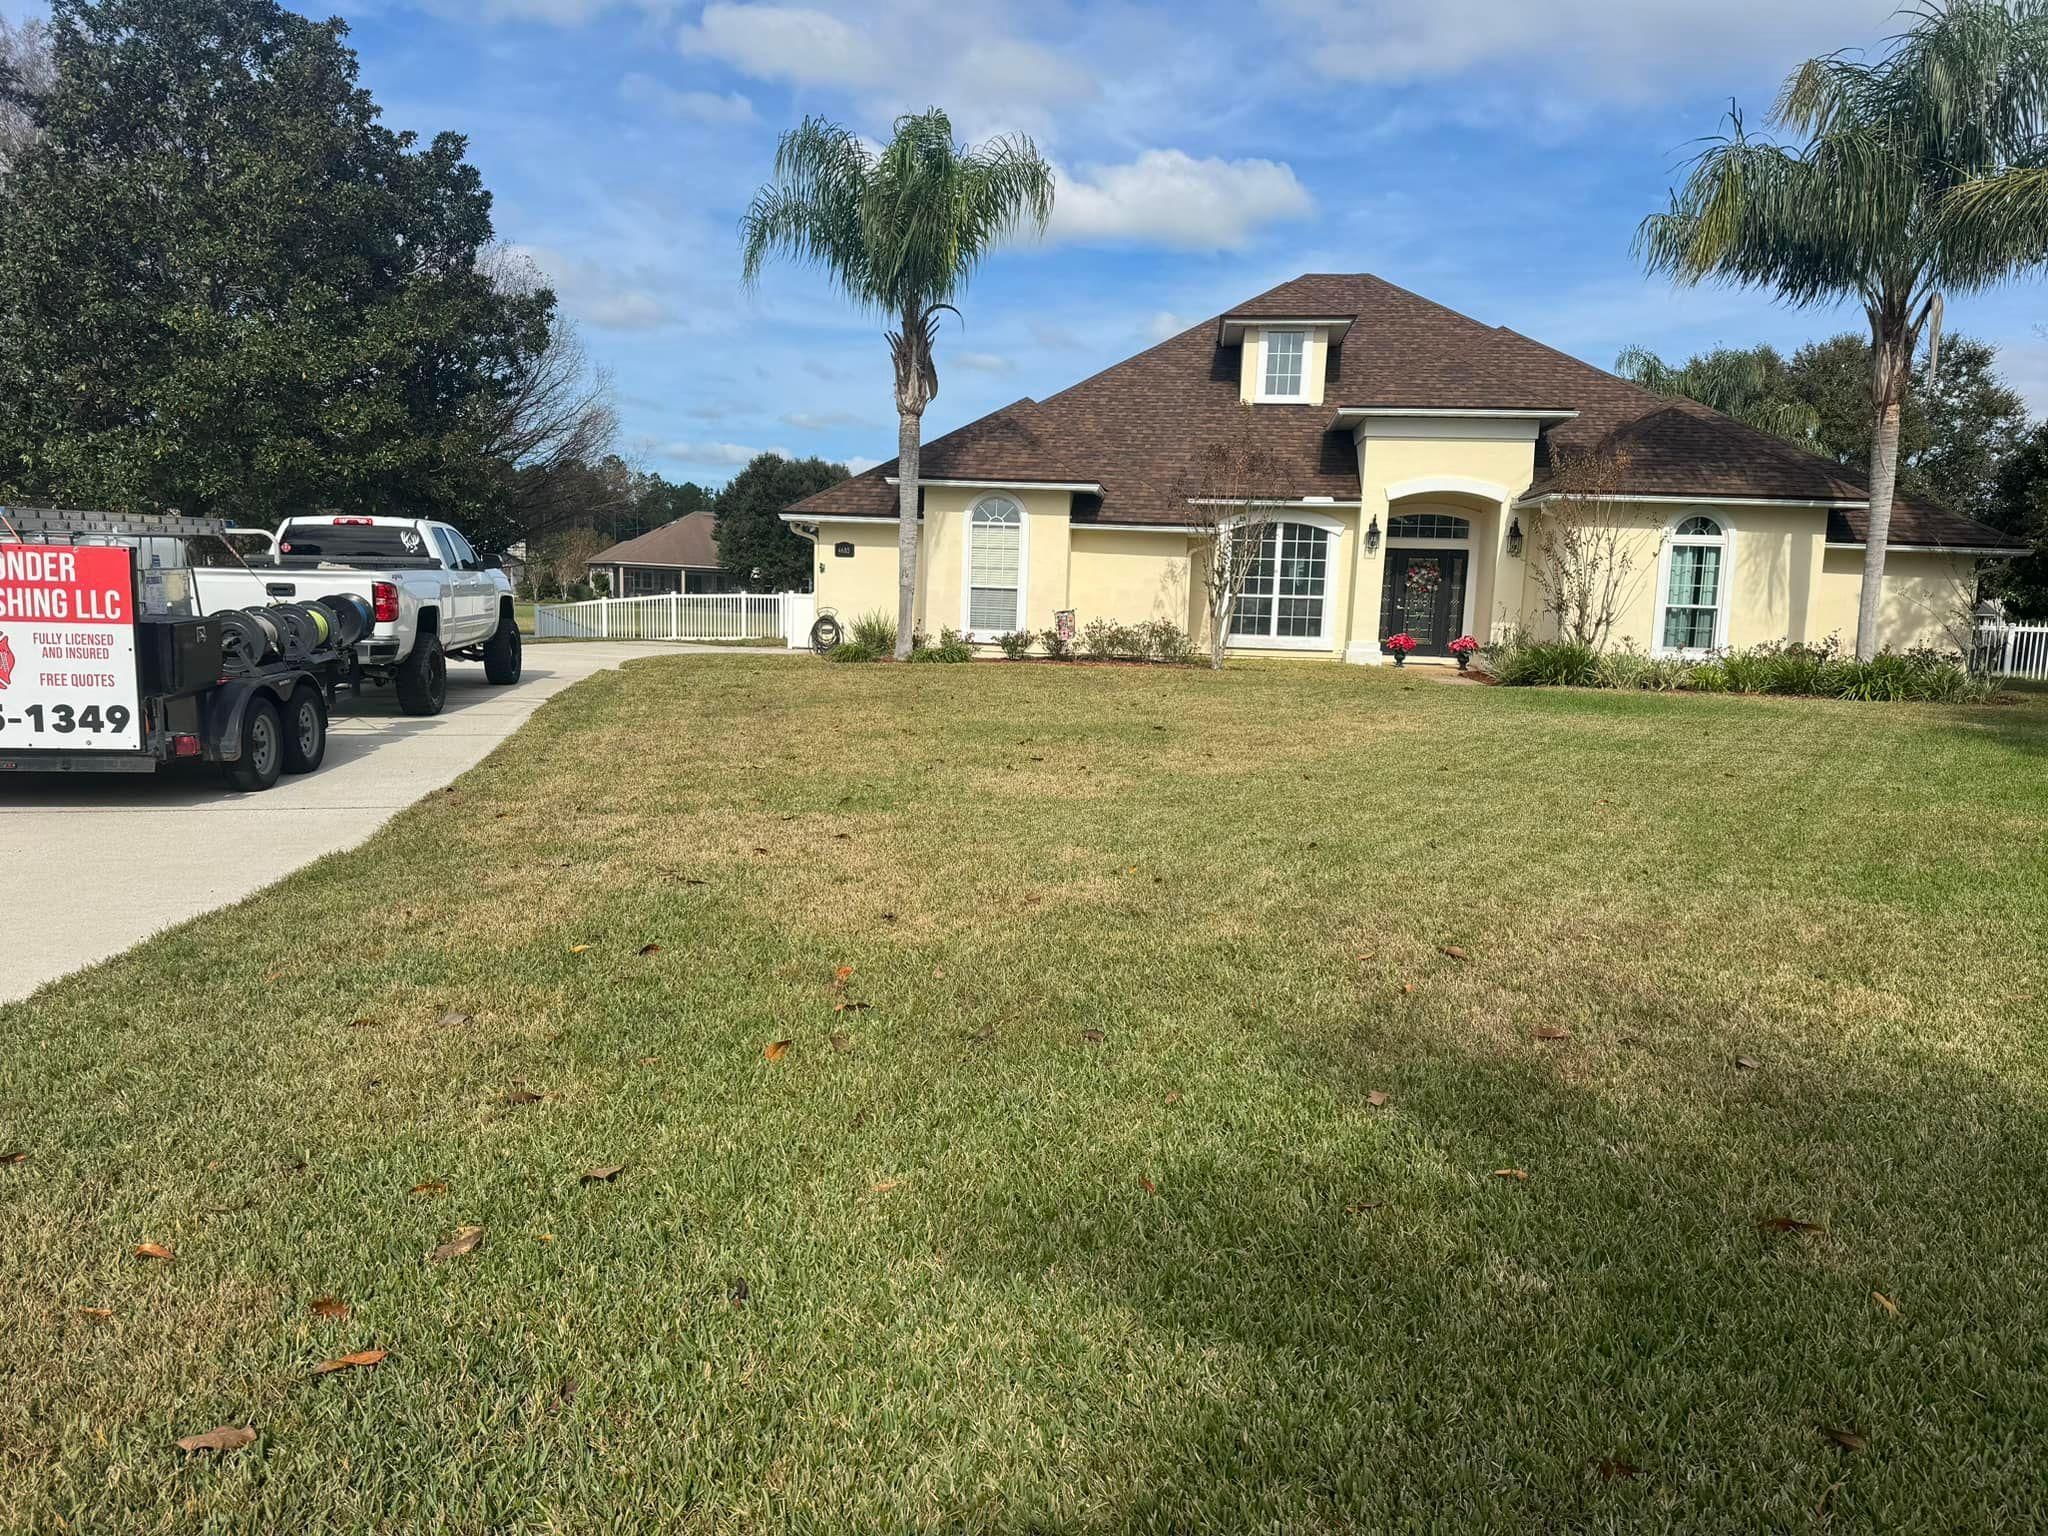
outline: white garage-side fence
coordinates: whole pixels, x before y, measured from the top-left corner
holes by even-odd
[[[1994,676],[2048,681],[2048,624],[2000,624],[1986,625],[1980,632],[1980,642],[1986,651],[1987,669]]]
[[[816,610],[813,594],[782,593],[778,594],[670,594],[631,598],[612,598],[535,606],[535,638],[564,638],[657,641],[784,640],[792,650],[806,646]]]

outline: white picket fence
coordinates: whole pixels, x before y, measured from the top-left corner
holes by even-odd
[[[720,641],[781,639],[793,650],[806,645],[816,611],[813,594],[782,593],[778,594],[675,594],[536,605],[535,634],[538,639],[563,638],[655,641]]]
[[[1995,676],[2048,681],[2048,624],[2001,624],[1987,625],[1980,633],[1987,656],[1987,670]]]

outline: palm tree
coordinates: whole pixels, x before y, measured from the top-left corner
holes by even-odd
[[[1791,395],[1786,363],[1773,347],[1763,344],[1751,349],[1718,347],[1674,368],[1651,350],[1635,345],[1622,350],[1614,369],[1619,375],[1658,394],[1688,398],[1773,435],[1813,448],[1821,425],[1814,407]]]
[[[1808,61],[1787,78],[1770,121],[1802,141],[1790,147],[1748,136],[1740,112],[1731,113],[1728,132],[1697,157],[1667,210],[1644,219],[1635,244],[1648,267],[1688,284],[1709,279],[1770,290],[1795,307],[1854,300],[1865,308],[1873,345],[1873,422],[1868,521],[1856,651],[1865,660],[1876,653],[1883,572],[1897,476],[1900,415],[1917,347],[1927,337],[1930,369],[1938,365],[1943,296],[1995,285],[2048,259],[2048,223],[2039,216],[2046,198],[1957,189],[2042,163],[2048,138],[2048,0],[1954,0],[1915,11],[1913,24],[1872,64],[1838,54]]]
[[[1042,232],[1052,211],[1053,171],[1026,136],[1002,137],[972,149],[955,143],[947,113],[935,108],[896,119],[891,142],[876,151],[843,126],[813,116],[780,138],[773,181],[759,189],[741,223],[744,281],[752,287],[767,259],[777,254],[826,270],[850,300],[895,324],[886,334],[892,356],[898,417],[899,599],[896,657],[907,659],[913,641],[922,412],[939,391],[933,348],[939,321],[991,248],[1022,225]]]

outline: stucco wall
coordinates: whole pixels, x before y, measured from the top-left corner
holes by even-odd
[[[1974,597],[1976,560],[1972,557],[1890,549],[1887,553],[1880,618],[1880,643],[1898,651],[1923,645],[1946,651],[1963,647],[1969,630],[1965,616]],[[1837,549],[1824,551],[1812,607],[1811,638],[1819,639],[1831,632],[1838,633],[1845,649],[1854,648],[1862,577],[1862,550]]]
[[[1083,528],[1072,530],[1068,589],[1076,612],[1077,625],[1098,617],[1128,623],[1165,618],[1193,632],[1198,627],[1203,601],[1187,538],[1168,534]]]
[[[816,600],[820,610],[832,608],[846,626],[871,613],[881,613],[893,623],[898,610],[898,524],[892,523],[826,523],[820,526],[816,549]],[[835,544],[849,541],[855,548],[850,559],[834,556]]]

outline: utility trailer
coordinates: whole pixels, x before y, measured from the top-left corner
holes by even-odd
[[[238,790],[267,790],[284,772],[311,773],[324,759],[329,712],[337,689],[360,681],[352,643],[368,626],[369,603],[360,597],[361,623],[337,606],[316,615],[283,608],[201,615],[194,610],[188,541],[224,539],[225,521],[172,514],[122,514],[0,507],[0,772],[148,773],[180,761],[216,765]]]

